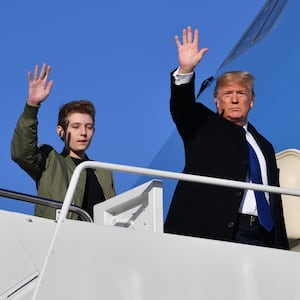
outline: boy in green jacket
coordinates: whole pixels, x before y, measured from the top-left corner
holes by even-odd
[[[95,109],[93,104],[87,100],[79,100],[70,102],[61,107],[58,117],[57,133],[64,143],[64,150],[59,154],[51,145],[37,145],[38,137],[37,133],[38,125],[37,115],[43,101],[44,102],[50,93],[53,85],[53,80],[47,81],[52,68],[44,63],[39,74],[39,66],[35,66],[33,77],[29,70],[28,74],[29,88],[27,101],[23,112],[19,119],[15,129],[11,145],[11,158],[36,181],[38,196],[56,200],[63,201],[74,170],[77,165],[83,161],[89,160],[85,152],[88,148],[92,140],[95,130]],[[114,182],[113,175],[111,171],[97,169],[96,170],[89,169],[81,173],[72,204],[76,205],[82,208],[93,217],[93,206],[115,195]],[[58,211],[52,208],[40,205],[35,205],[35,215],[56,220]],[[76,215],[72,213],[69,218],[77,219]]]

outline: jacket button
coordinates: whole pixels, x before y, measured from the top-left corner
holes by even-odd
[[[229,224],[228,222],[228,228],[233,228],[234,226],[234,222],[230,222]]]

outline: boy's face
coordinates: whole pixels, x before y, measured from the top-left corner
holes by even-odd
[[[71,113],[67,118],[67,126],[66,131],[59,125],[57,128],[58,135],[64,139],[66,148],[68,150],[71,157],[80,158],[84,158],[85,152],[89,146],[92,140],[95,131],[93,119],[90,115],[83,113]]]

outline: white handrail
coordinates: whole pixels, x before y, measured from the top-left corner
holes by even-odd
[[[35,300],[39,288],[47,266],[61,223],[65,220],[72,202],[80,174],[85,168],[93,168],[130,173],[154,177],[166,178],[170,179],[215,185],[244,189],[248,189],[296,196],[300,196],[300,190],[276,187],[274,186],[263,185],[225,179],[188,174],[144,168],[125,165],[91,161],[86,161],[79,164],[74,171],[67,191],[65,197],[58,221],[57,222],[50,246],[43,265],[32,299]]]

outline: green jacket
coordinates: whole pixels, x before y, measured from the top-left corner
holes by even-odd
[[[38,121],[37,116],[38,112],[38,108],[30,106],[26,104],[25,108],[17,123],[14,133],[11,145],[11,158],[35,180],[38,193],[38,196],[56,200],[63,202],[71,177],[76,166],[71,157],[64,150],[60,155],[51,145],[37,145],[38,140],[37,135]],[[115,195],[113,175],[111,171],[96,169],[95,173],[102,188],[106,199],[113,197]],[[86,176],[86,171],[83,171],[79,179],[72,204],[81,207],[85,190]],[[42,205],[35,205],[35,215],[52,219],[56,219],[56,210]],[[77,219],[77,215],[71,213],[69,218]]]

